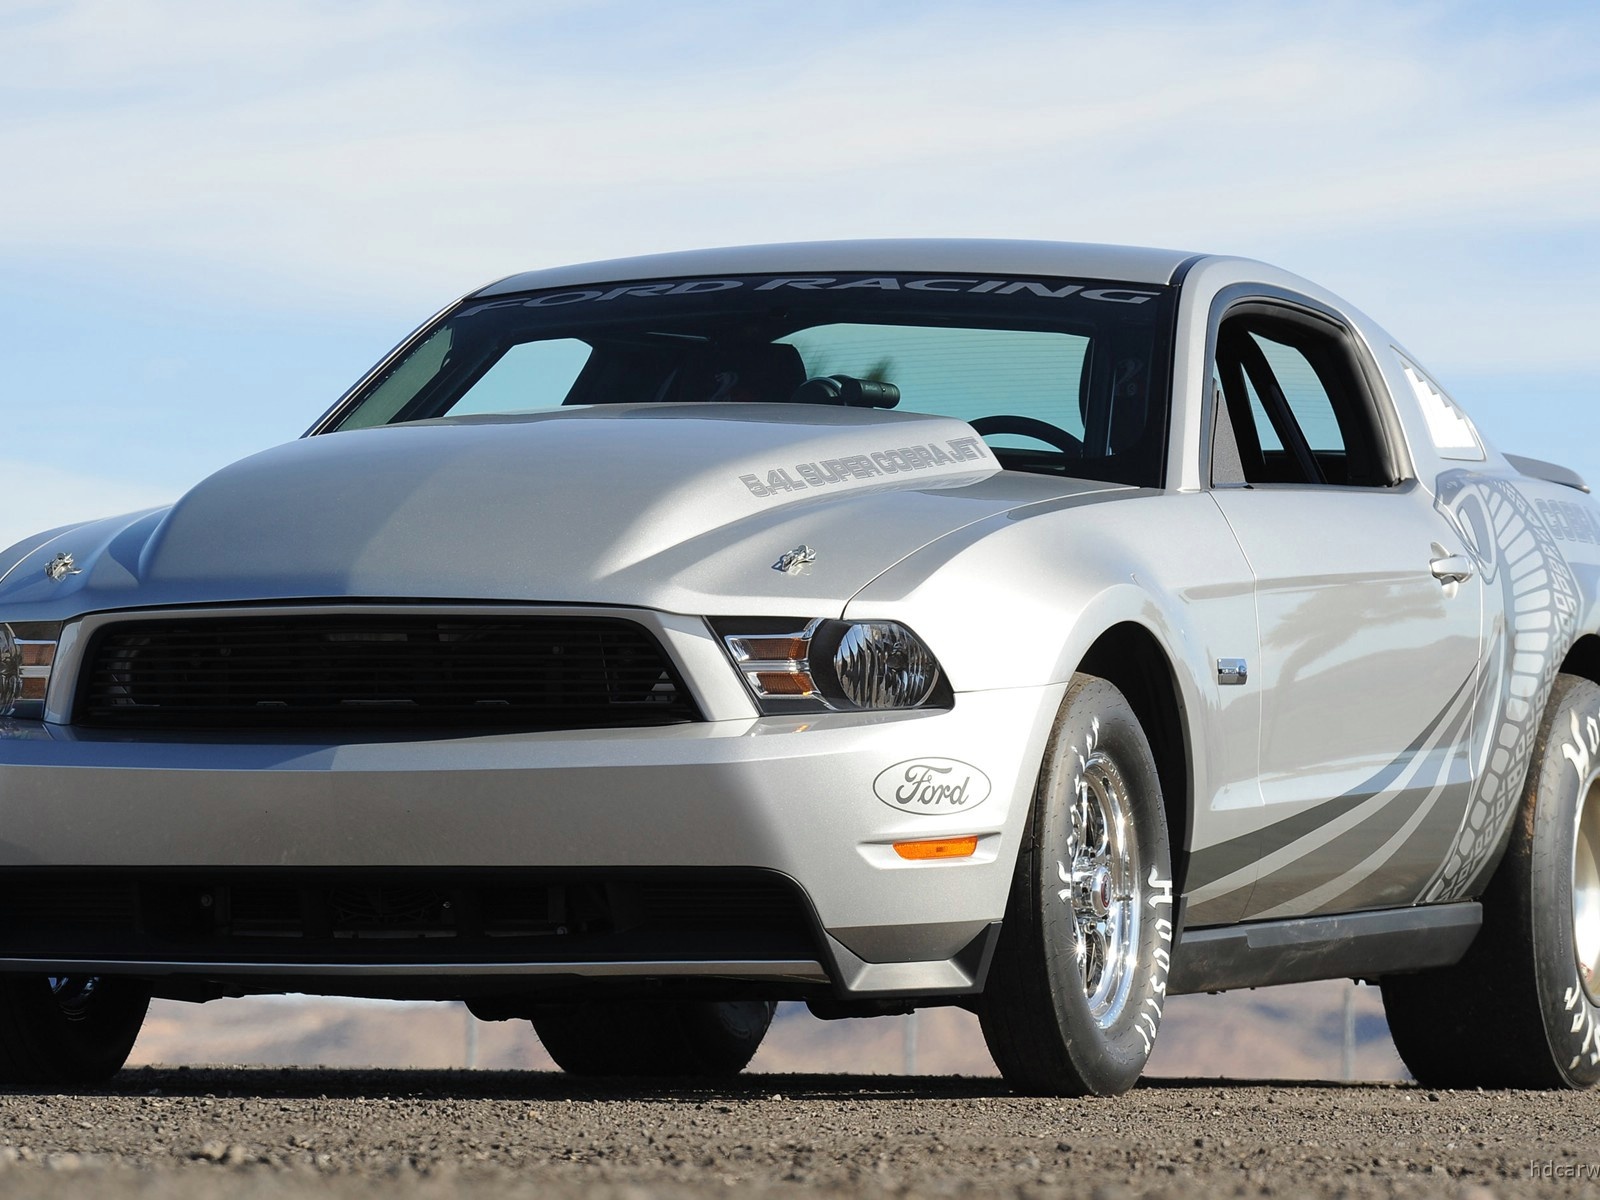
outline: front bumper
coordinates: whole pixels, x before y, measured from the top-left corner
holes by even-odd
[[[36,945],[19,954],[0,929],[0,969],[202,974],[226,979],[445,974],[527,979],[706,977],[814,987],[830,983],[844,997],[959,994],[980,989],[994,926],[1003,916],[1019,837],[1061,687],[962,693],[951,711],[727,720],[660,728],[558,732],[424,740],[248,741],[234,736],[133,739],[18,721],[0,731],[0,886],[24,888],[34,873],[84,868],[144,872],[379,870],[395,873],[502,868],[599,872],[751,870],[792,879],[815,918],[812,957],[681,957],[632,944],[621,957],[563,958],[556,942],[533,958],[465,962],[420,942],[387,961],[364,950],[296,960],[290,947],[276,946],[271,962],[52,954]],[[959,811],[906,811],[880,799],[873,785],[889,767],[928,757],[972,765],[989,781],[987,798]],[[908,862],[893,852],[894,841],[975,834],[978,853],[963,860]]]

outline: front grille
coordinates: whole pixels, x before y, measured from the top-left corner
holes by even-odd
[[[0,958],[262,963],[305,961],[358,962],[641,960],[664,957],[813,958],[816,953],[809,905],[794,882],[779,874],[748,870],[655,871],[526,869],[228,869],[27,869],[0,872]]]
[[[119,623],[100,630],[90,642],[74,720],[93,726],[258,729],[335,726],[560,729],[651,725],[696,720],[699,714],[655,637],[636,623],[617,618],[418,615],[300,615],[167,619]]]

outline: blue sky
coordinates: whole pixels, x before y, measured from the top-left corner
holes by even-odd
[[[0,544],[49,524],[161,502],[230,459],[297,435],[374,359],[444,301],[490,278],[541,265],[700,245],[855,236],[999,236],[1155,244],[1260,257],[1314,278],[1351,299],[1397,334],[1503,449],[1561,460],[1600,482],[1600,4],[1214,3],[810,3],[378,3],[0,0],[0,470],[8,481]]]

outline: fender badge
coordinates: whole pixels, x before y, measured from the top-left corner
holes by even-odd
[[[1242,658],[1218,658],[1217,663],[1217,677],[1219,685],[1242,685],[1248,682],[1248,668],[1247,661]]]
[[[772,569],[783,573],[796,574],[805,566],[814,562],[816,558],[816,551],[807,545],[802,544],[792,549],[787,551],[772,565]]]
[[[54,582],[60,582],[70,575],[77,575],[82,573],[76,566],[73,555],[69,553],[60,553],[46,565],[44,570],[49,579]]]

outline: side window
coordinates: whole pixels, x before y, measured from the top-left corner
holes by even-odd
[[[1418,367],[1397,352],[1406,379],[1425,418],[1431,440],[1442,458],[1482,461],[1485,457],[1481,440],[1471,420],[1439,385]]]
[[[1302,352],[1291,345],[1276,341],[1259,333],[1252,332],[1252,338],[1260,349],[1283,396],[1289,411],[1313,452],[1333,452],[1343,455],[1345,447],[1331,399],[1317,374]]]
[[[1217,425],[1226,422],[1229,441],[1225,470],[1214,449],[1213,480],[1218,485],[1289,483],[1388,487],[1394,480],[1384,458],[1373,404],[1355,360],[1350,335],[1331,321],[1263,303],[1250,303],[1231,310],[1219,325],[1213,374],[1219,407]]]
[[[1271,422],[1266,409],[1249,376],[1245,375],[1243,379],[1243,387],[1248,398],[1252,421],[1262,450],[1280,452],[1284,450],[1284,446]]]

